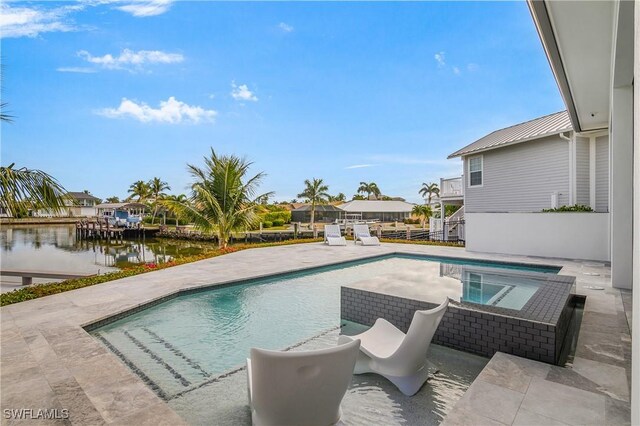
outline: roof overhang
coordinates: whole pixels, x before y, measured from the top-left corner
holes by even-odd
[[[611,71],[614,27],[614,16],[616,12],[616,2],[583,0],[567,1],[543,0],[527,0],[533,18],[556,80],[568,111],[574,128],[578,133],[609,128]]]
[[[567,132],[571,132],[574,130],[571,127],[558,131],[548,133],[534,136],[529,138],[525,138],[518,140],[506,143],[498,144],[494,146],[490,146],[471,151],[465,152],[458,154],[452,154],[447,157],[447,159],[452,159],[458,157],[463,157],[475,155],[483,153],[488,151],[495,150],[534,140],[540,139],[560,134]]]

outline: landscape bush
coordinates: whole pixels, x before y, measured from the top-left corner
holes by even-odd
[[[407,224],[421,224],[421,219],[419,218],[406,218],[405,220],[404,218],[404,223]]]
[[[584,205],[575,204],[570,206],[566,205],[561,206],[556,208],[544,209],[541,211],[546,213],[553,212],[592,212],[594,211],[591,207]]]
[[[271,228],[273,226],[273,222],[269,221],[265,221],[261,224],[263,224],[263,228]]]
[[[286,210],[281,210],[277,211],[272,211],[265,213],[260,216],[261,221],[265,222],[266,221],[274,222],[277,220],[282,220],[283,224],[291,222],[291,212]],[[281,226],[280,224],[275,226]]]
[[[286,222],[282,219],[276,219],[272,221],[273,225],[273,226],[277,227],[285,225],[283,224]]]

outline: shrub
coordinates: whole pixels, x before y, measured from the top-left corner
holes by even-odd
[[[263,222],[267,221],[274,222],[277,220],[281,220],[285,223],[290,223],[291,219],[291,212],[284,210],[277,211],[273,211],[262,214],[260,218]]]
[[[277,227],[285,225],[283,224],[286,222],[282,219],[276,219],[272,221],[273,225],[273,226]]]
[[[421,219],[419,218],[406,218],[405,220],[404,218],[404,223],[407,224],[421,224]]]
[[[590,206],[576,204],[571,206],[564,205],[557,208],[545,209],[542,210],[542,212],[593,212],[593,210]]]
[[[273,226],[273,222],[269,221],[264,221],[263,224],[263,228],[271,228]]]

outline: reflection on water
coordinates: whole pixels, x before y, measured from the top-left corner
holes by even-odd
[[[160,263],[187,256],[196,255],[216,247],[211,243],[155,239],[143,239],[118,241],[94,240],[77,240],[74,225],[36,225],[32,226],[4,226],[0,229],[1,269],[58,271],[72,273],[102,273],[115,270],[131,264],[146,263]]]

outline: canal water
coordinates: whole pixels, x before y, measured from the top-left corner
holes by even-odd
[[[75,225],[32,225],[6,226],[0,227],[0,270],[39,270],[72,273],[100,274],[117,270],[128,265],[153,262],[160,263],[187,256],[195,255],[217,248],[214,243],[161,239],[142,239],[118,241],[94,240],[79,240],[76,236]],[[2,293],[21,287],[21,278],[0,276]],[[34,279],[34,283],[56,281],[49,279]]]

